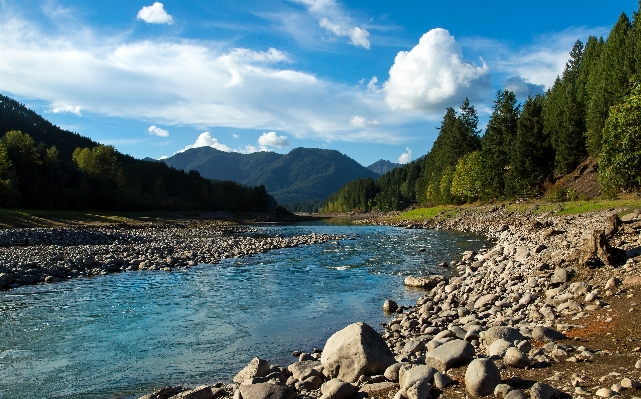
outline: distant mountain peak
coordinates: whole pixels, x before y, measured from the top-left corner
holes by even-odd
[[[367,168],[377,174],[382,175],[390,171],[391,170],[396,168],[402,166],[401,164],[397,163],[393,163],[387,160],[381,159],[380,160],[368,166]]]

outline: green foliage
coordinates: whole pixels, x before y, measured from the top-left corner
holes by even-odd
[[[615,197],[621,189],[641,188],[641,86],[640,82],[635,82],[630,94],[624,98],[622,103],[611,108],[603,132],[603,144],[599,158],[599,182],[603,193],[609,197]]]
[[[481,198],[483,187],[482,182],[483,172],[480,151],[475,151],[462,156],[457,163],[453,177],[450,190],[452,195],[460,202],[464,202],[471,203]]]
[[[121,180],[122,170],[118,161],[115,148],[111,146],[100,145],[95,147],[82,149],[78,148],[72,153],[72,160],[81,171],[94,178],[109,181],[117,182]]]
[[[498,91],[492,113],[484,136],[483,136],[481,153],[483,176],[484,196],[486,199],[495,198],[503,198],[505,195],[505,179],[510,167],[510,155],[511,147],[516,137],[517,129],[517,123],[519,115],[519,108],[514,93],[505,89],[504,91]]]

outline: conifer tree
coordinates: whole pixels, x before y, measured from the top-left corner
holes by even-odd
[[[516,101],[516,97],[513,92],[505,90],[497,92],[497,96],[489,122],[482,140],[481,158],[483,165],[483,184],[485,191],[483,196],[487,199],[503,198],[505,194],[505,177],[510,167],[509,163],[510,157],[511,147],[516,136],[519,113],[519,107]]]

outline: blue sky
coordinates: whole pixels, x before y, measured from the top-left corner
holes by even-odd
[[[430,1],[248,0],[165,0],[161,2],[129,0],[0,0],[0,93],[18,100],[56,124],[138,158],[170,156],[189,147],[207,145],[226,151],[249,152],[267,150],[285,153],[296,147],[335,148],[366,166],[380,159],[404,162],[420,157],[430,150],[446,107],[458,107],[466,96],[476,106],[483,125],[487,121],[496,89],[510,88],[522,99],[546,89],[562,70],[576,39],[586,40],[589,35],[606,36],[622,11],[631,18],[639,3],[633,0],[617,1]]]

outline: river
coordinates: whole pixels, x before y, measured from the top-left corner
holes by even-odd
[[[381,311],[385,299],[393,299],[400,304],[412,305],[423,291],[403,287],[404,276],[449,272],[435,265],[441,262],[459,259],[462,251],[477,250],[488,242],[477,235],[449,231],[417,230],[377,226],[358,226],[330,221],[283,226],[259,226],[257,234],[286,236],[311,233],[346,234],[354,239],[318,245],[284,249],[239,259],[227,259],[215,265],[202,265],[179,271],[136,271],[70,280],[56,284],[25,286],[0,292],[0,398],[135,398],[163,386],[178,384],[192,386],[219,381],[227,382],[256,355],[273,363],[286,365],[295,360],[291,355],[293,350],[310,351],[315,347],[321,348],[330,335],[352,322],[364,321],[378,329],[388,317]]]

